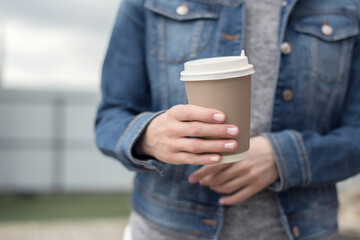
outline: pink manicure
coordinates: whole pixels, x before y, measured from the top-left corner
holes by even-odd
[[[224,147],[226,148],[224,149],[233,150],[235,148],[235,144],[232,142],[230,143],[225,143]]]
[[[211,155],[210,160],[214,162],[219,162],[220,160],[219,156],[212,156]]]
[[[221,122],[225,120],[225,116],[222,114],[214,114],[213,117],[214,120]]]
[[[234,136],[236,136],[238,132],[237,128],[228,128],[227,131],[228,134]]]

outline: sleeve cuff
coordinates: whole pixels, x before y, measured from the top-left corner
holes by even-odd
[[[302,137],[298,132],[291,130],[284,130],[284,131],[273,133],[266,133],[260,134],[267,138],[270,143],[272,150],[274,154],[279,174],[279,179],[271,185],[269,187],[270,190],[277,192],[283,191],[291,187],[300,186],[306,186],[310,184],[311,180],[311,175],[309,161],[308,156],[305,149]]]
[[[123,134],[120,138],[116,146],[116,153],[119,158],[125,161],[132,163],[132,166],[138,170],[143,170],[147,171],[152,170],[156,170],[162,177],[167,173],[162,169],[163,163],[153,158],[145,159],[139,159],[134,156],[132,152],[134,145],[151,121],[152,120],[159,115],[166,111],[160,111],[155,113],[151,112],[145,112],[135,117],[129,124],[127,128]]]

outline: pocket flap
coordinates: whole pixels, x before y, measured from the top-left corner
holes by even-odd
[[[202,2],[195,2],[187,0],[182,1],[176,0],[145,0],[145,7],[150,10],[157,13],[176,20],[188,20],[204,18],[210,19],[214,19],[218,18],[220,6],[218,4],[214,4]],[[179,12],[179,8],[185,8],[185,11]]]
[[[328,41],[336,41],[354,36],[359,34],[359,28],[357,19],[355,13],[349,11],[345,12],[333,11],[334,12],[328,11],[323,13],[318,11],[316,14],[309,14],[300,16],[292,17],[291,24],[295,31],[299,32],[313,35],[323,40]],[[324,31],[323,24],[328,25],[327,31]]]

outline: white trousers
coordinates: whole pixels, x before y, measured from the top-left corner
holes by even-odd
[[[128,224],[127,224],[124,230],[123,236],[123,240],[132,240],[131,229],[130,225]]]

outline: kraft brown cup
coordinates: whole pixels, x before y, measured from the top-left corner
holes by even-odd
[[[185,76],[186,66],[184,72],[182,72],[182,80],[184,81],[188,102],[195,105],[220,110],[226,114],[226,123],[236,125],[239,129],[239,136],[235,139],[238,144],[238,148],[234,151],[225,153],[221,153],[222,157],[221,163],[236,162],[247,158],[250,139],[250,118],[251,96],[251,75],[254,71],[252,65],[248,63],[244,53],[240,56],[235,57],[224,57],[191,61],[195,64],[200,64],[203,60],[203,65],[207,65],[206,61],[210,61],[209,69],[205,75],[201,75],[201,72],[206,71],[206,67],[197,65],[194,69],[190,69],[189,74]],[[214,67],[213,65],[219,65],[223,64],[223,66]]]

